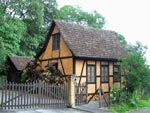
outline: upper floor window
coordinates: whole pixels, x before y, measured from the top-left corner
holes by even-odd
[[[114,69],[113,73],[114,77],[114,82],[120,82],[121,81],[120,70],[119,65],[116,66],[115,65],[113,71]]]
[[[107,65],[101,65],[101,81],[104,82],[108,82],[109,80],[109,66]]]
[[[87,82],[90,83],[95,83],[96,81],[96,77],[95,73],[96,75],[95,65],[87,65]]]
[[[52,50],[59,50],[60,48],[60,33],[56,33],[58,34],[54,34],[52,37]]]

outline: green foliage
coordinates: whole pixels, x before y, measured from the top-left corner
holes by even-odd
[[[113,103],[117,103],[124,102],[126,101],[126,98],[124,97],[126,97],[124,92],[124,88],[113,86],[110,91],[110,97],[112,105]]]
[[[150,70],[147,64],[146,65],[146,60],[144,56],[145,52],[145,50],[146,48],[139,43],[137,43],[136,46],[130,46],[129,50],[130,50],[128,55],[127,58],[123,59],[122,62],[122,72],[123,72],[125,76],[124,75],[125,80],[124,85],[127,90],[128,94],[128,95],[132,95],[136,89],[142,88],[140,89],[144,90],[146,87],[150,87],[149,83],[148,82],[150,79]]]
[[[58,17],[56,18],[63,20],[71,22],[74,22],[80,24],[89,26],[97,28],[102,28],[104,26],[105,22],[105,18],[96,11],[94,11],[90,13],[84,11],[79,7],[75,7],[68,5],[67,5],[63,7],[58,10],[57,11],[57,15]]]
[[[87,22],[88,26],[90,26],[96,28],[102,28],[104,26],[105,22],[105,18],[96,11],[92,11],[94,12],[88,13],[87,18]]]
[[[0,75],[6,75],[7,68],[6,61],[8,55],[19,55],[30,56],[34,56],[39,49],[39,47],[40,43],[44,41],[45,33],[47,26],[45,28],[45,23],[51,23],[50,19],[52,19],[51,15],[53,14],[53,11],[56,7],[56,0],[13,0],[13,2],[9,0],[1,0],[0,3],[0,49],[1,47],[0,52],[1,53],[0,60],[1,58],[0,65]],[[50,4],[52,6],[49,8]],[[48,17],[50,18],[45,18]]]
[[[129,103],[125,103],[115,104],[111,106],[110,107],[109,109],[114,112],[117,113],[126,113],[128,111],[139,109],[147,107],[150,107],[150,99],[146,99],[148,100],[139,100],[136,102],[136,106],[131,106],[131,104]]]
[[[25,35],[24,36],[25,38],[21,41],[20,46],[21,44],[21,48],[23,51],[24,52],[23,55],[32,56],[34,56],[38,49],[39,44],[40,44],[42,40],[43,42],[43,36],[44,38],[43,34],[44,34],[42,29],[44,28],[42,28],[44,21],[44,5],[39,1],[41,0],[27,1],[28,0],[22,2],[26,2],[26,6],[25,4],[26,10],[25,17],[22,18],[22,20],[25,24],[26,22],[27,30],[27,31]]]
[[[46,28],[46,29],[50,26],[52,19],[54,19],[58,18],[57,15],[57,4],[56,0],[40,0],[41,2],[44,6],[44,23],[43,24]]]
[[[12,20],[11,26],[10,26],[13,30],[13,24],[15,24],[17,20],[18,21],[23,23],[20,25],[24,25],[24,28],[26,28],[26,30],[24,30],[25,33],[20,32],[19,29],[21,28],[17,27],[16,27],[18,30],[18,32],[14,32],[15,35],[19,35],[16,33],[18,33],[22,34],[23,38],[22,39],[18,39],[16,42],[16,44],[17,44],[21,45],[19,46],[22,51],[19,55],[34,56],[39,49],[39,47],[40,43],[44,41],[44,38],[47,30],[47,26],[49,26],[51,22],[50,20],[51,20],[53,16],[51,15],[55,15],[54,13],[57,5],[56,0],[17,0],[13,0],[13,2],[9,0],[2,0],[0,1],[2,8],[3,6],[3,14],[6,15],[2,17],[4,17],[7,15],[9,15],[10,20]],[[8,23],[7,20],[5,20],[5,23]],[[14,54],[17,54],[15,53],[11,52]],[[16,21],[14,21],[15,18]],[[20,41],[21,42],[17,42],[18,41]],[[4,28],[3,31],[5,30]]]
[[[1,22],[0,23],[1,24],[0,27],[0,48],[1,46],[0,53],[1,53],[0,58],[1,59],[0,62],[0,73],[6,74],[5,73],[5,72],[7,69],[6,62],[5,64],[6,60],[6,59],[8,55],[21,54],[20,51],[20,43],[21,41],[24,37],[24,35],[26,31],[26,27],[24,23],[20,20],[16,18],[13,18],[9,15],[5,15],[4,13],[4,9],[2,5],[0,5],[0,10],[2,15],[0,15]]]
[[[122,59],[121,66],[123,76],[124,74],[124,79],[123,84],[121,90],[116,88],[112,88],[112,94],[115,96],[111,99],[114,99],[114,97],[116,101],[113,101],[113,103],[110,108],[113,111],[120,113],[123,113],[129,110],[145,107],[150,107],[150,100],[147,101],[149,102],[144,101],[150,98],[150,91],[149,93],[150,86],[150,82],[149,84],[150,78],[150,69],[148,65],[146,64],[146,60],[144,56],[146,49],[147,48],[140,43],[138,41],[137,44],[133,46],[134,45],[128,45],[127,49],[128,51],[128,55],[126,58]],[[119,102],[119,106],[118,104]]]
[[[131,110],[131,109],[135,109],[133,108],[129,108],[131,107],[127,104],[125,103],[121,103],[118,105],[119,104],[115,104],[111,106],[110,107],[109,109],[114,112],[117,113],[124,113]]]
[[[120,40],[120,42],[125,49],[129,48],[128,47],[128,44],[126,40],[125,41],[125,37],[123,35],[116,32],[115,33],[116,37]]]

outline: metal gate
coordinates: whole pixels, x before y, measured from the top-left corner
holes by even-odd
[[[75,104],[76,106],[86,104],[87,102],[87,96],[88,98],[87,89],[87,85],[85,83],[81,84],[75,83]]]
[[[16,84],[12,83],[4,84],[0,84],[1,85],[0,90],[0,100],[1,104],[0,105],[0,109],[6,110],[7,109],[27,109],[47,108],[51,108],[66,107],[68,104],[68,84],[60,85],[52,85],[45,83],[35,81],[37,82],[22,84]]]

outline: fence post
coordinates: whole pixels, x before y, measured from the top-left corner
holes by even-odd
[[[69,78],[69,83],[68,87],[69,89],[69,96],[68,101],[69,107],[74,107],[75,105],[75,86],[74,77],[72,76],[70,77]]]
[[[39,95],[38,102],[38,107],[41,107],[41,101],[42,97],[40,96],[42,96],[41,91],[41,84],[42,86],[41,81],[37,81],[38,87],[38,97]]]
[[[102,95],[101,88],[99,88],[99,89],[99,108],[103,107],[102,106],[101,93]]]

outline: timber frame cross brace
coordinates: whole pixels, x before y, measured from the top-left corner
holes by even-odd
[[[98,92],[99,90],[99,104],[100,102],[99,106],[102,106],[100,105],[101,103],[101,95],[102,95],[107,106],[109,106],[109,102],[108,102],[102,89],[100,88],[98,88],[95,92],[90,98],[88,101],[88,104]]]

